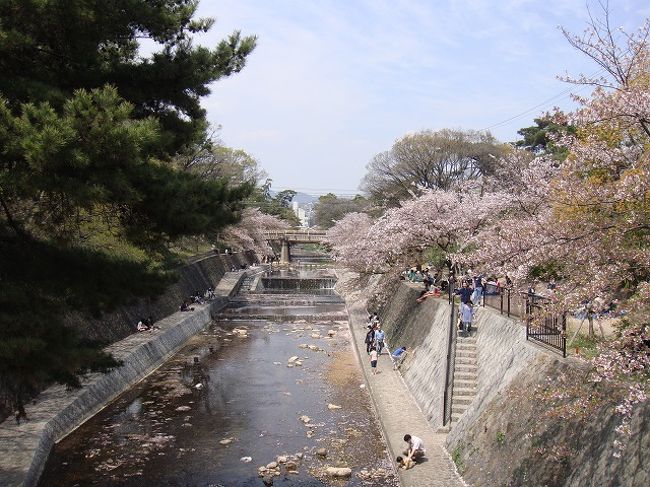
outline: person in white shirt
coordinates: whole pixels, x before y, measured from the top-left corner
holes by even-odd
[[[374,375],[378,374],[377,373],[377,368],[378,354],[376,349],[373,345],[370,350],[370,361],[372,373]]]
[[[423,441],[418,437],[408,434],[406,434],[403,439],[408,443],[408,447],[406,451],[404,451],[404,455],[412,460],[417,462],[417,461],[425,456],[426,452]]]

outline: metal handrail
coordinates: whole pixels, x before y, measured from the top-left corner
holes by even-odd
[[[454,283],[450,283],[449,288],[450,319],[449,323],[446,368],[446,377],[443,404],[443,426],[447,426],[451,422],[452,410],[453,381],[455,366],[455,345],[457,332],[456,334],[456,316],[455,293]]]

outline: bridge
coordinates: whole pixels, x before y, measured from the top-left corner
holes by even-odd
[[[268,241],[280,241],[282,245],[281,249],[280,262],[282,264],[288,264],[290,261],[290,248],[291,244],[300,243],[322,243],[326,232],[322,230],[298,229],[291,229],[287,230],[278,230],[264,232]]]

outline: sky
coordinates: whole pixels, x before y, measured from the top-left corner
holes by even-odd
[[[411,132],[449,128],[488,130],[502,142],[516,141],[518,129],[532,125],[534,118],[556,106],[567,110],[574,106],[569,93],[588,94],[584,88],[558,81],[558,74],[596,74],[598,67],[570,46],[558,28],[560,25],[579,35],[586,27],[589,6],[594,15],[599,15],[597,0],[332,0],[201,0],[197,16],[215,18],[215,27],[194,42],[211,47],[235,30],[258,37],[258,44],[241,72],[211,85],[212,93],[202,101],[213,127],[221,126],[220,137],[225,145],[241,149],[255,157],[273,180],[274,190],[291,189],[315,195],[331,192],[342,196],[356,194],[368,163],[376,154],[390,149],[395,140]],[[634,31],[650,13],[648,0],[609,0],[612,25]]]

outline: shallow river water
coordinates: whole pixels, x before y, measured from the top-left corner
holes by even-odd
[[[258,468],[286,455],[288,463],[279,465],[279,476],[267,471],[267,484],[272,475],[274,485],[347,485],[352,486],[371,485],[392,486],[396,484],[357,360],[352,350],[347,323],[343,321],[291,321],[237,320],[216,322],[191,340],[183,349],[140,383],[122,395],[56,446],[41,478],[40,486],[126,485],[131,486],[264,486]],[[333,480],[324,473],[327,466],[350,467],[353,473],[349,480]],[[321,448],[326,449],[326,457],[316,453]]]

